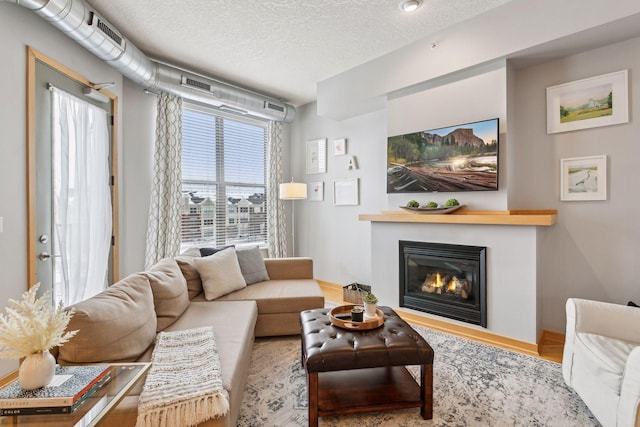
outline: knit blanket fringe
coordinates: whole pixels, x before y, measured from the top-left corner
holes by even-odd
[[[194,426],[209,419],[224,415],[229,411],[228,395],[222,384],[219,358],[212,327],[205,327],[173,332],[159,332],[152,357],[152,365],[145,381],[138,405],[138,415],[136,427],[167,427]]]

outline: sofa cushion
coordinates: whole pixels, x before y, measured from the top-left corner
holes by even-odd
[[[247,285],[241,272],[236,253],[235,248],[229,248],[206,257],[199,258],[195,258],[194,262],[202,280],[205,297],[208,301],[216,299],[233,291],[244,288]]]
[[[152,290],[146,275],[139,273],[127,277],[95,296],[72,306],[75,310],[67,328],[69,330],[78,330],[77,335],[59,349],[59,363],[66,364],[109,362],[129,362],[137,360],[152,343],[155,338],[157,321],[154,309]]]
[[[192,302],[187,310],[175,323],[168,327],[165,331],[175,331],[206,326],[213,326],[220,363],[223,388],[229,393],[230,412],[224,417],[211,420],[201,425],[234,426],[240,410],[249,369],[254,341],[254,333],[257,317],[257,309],[254,301],[229,301],[225,302],[211,301],[200,302]],[[135,425],[137,400],[135,400],[128,405],[132,415],[133,423],[120,425]],[[151,348],[137,361],[146,362],[151,360],[153,348]],[[130,393],[139,394],[143,386],[136,386]],[[122,403],[113,412],[117,413],[124,409]],[[110,413],[106,421],[116,420],[114,416]],[[104,422],[105,425],[119,425],[113,422]]]
[[[272,280],[260,282],[220,297],[218,301],[251,300],[256,300],[259,315],[278,313],[297,313],[312,308],[318,308],[324,306],[324,299],[322,291],[314,279],[302,279],[298,280]],[[194,300],[196,301],[200,300],[200,296]]]
[[[187,308],[190,302],[188,292],[186,280],[180,268],[175,260],[171,258],[165,258],[154,265],[145,273],[149,280],[153,294],[154,304],[157,320],[157,331],[161,331],[173,323]]]
[[[257,246],[250,249],[237,250],[236,253],[238,258],[238,262],[243,276],[247,285],[250,285],[258,282],[265,281],[270,279],[265,266],[264,259],[260,250]]]
[[[196,257],[200,257],[200,249],[196,247],[191,247],[175,258],[187,282],[188,294],[190,299],[191,299],[203,292],[201,279],[193,260]]]

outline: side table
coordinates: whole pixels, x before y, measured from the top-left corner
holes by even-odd
[[[111,365],[110,370],[111,379],[86,400],[71,414],[39,415],[16,415],[0,417],[0,426],[31,426],[54,425],[58,427],[84,426],[89,427],[96,426],[104,416],[112,410],[145,375],[152,363],[122,363]]]

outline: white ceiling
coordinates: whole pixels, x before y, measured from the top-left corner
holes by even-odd
[[[417,11],[410,13],[400,11],[400,0],[273,0],[257,1],[235,0],[86,0],[134,44],[151,58],[280,98],[297,106],[316,100],[316,83],[383,55],[506,3],[512,0],[426,0]]]

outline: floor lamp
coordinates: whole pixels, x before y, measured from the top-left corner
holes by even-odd
[[[292,200],[292,251],[294,258],[295,256],[295,200],[303,200],[307,198],[307,183],[295,183],[293,180],[289,183],[281,183],[279,186],[279,199],[284,200]]]

